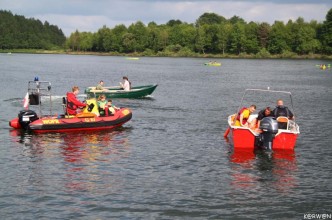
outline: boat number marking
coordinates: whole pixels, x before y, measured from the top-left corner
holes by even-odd
[[[42,120],[43,124],[59,124],[60,123],[58,119],[50,119],[46,120]]]
[[[95,122],[96,121],[95,118],[84,118],[84,122]]]

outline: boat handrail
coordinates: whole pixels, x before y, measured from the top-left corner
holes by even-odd
[[[42,96],[46,96],[49,97],[50,106],[49,107],[50,114],[52,114],[52,98],[51,89],[52,87],[50,82],[48,81],[43,81],[35,80],[33,81],[28,81],[28,93],[30,97],[30,95],[37,96],[37,105],[39,109],[39,114],[41,118],[42,114],[41,103],[41,98]]]
[[[269,86],[268,89],[247,89],[246,88],[245,93],[248,91],[257,91],[268,92],[281,93],[290,94],[291,96],[291,92],[278,90],[273,90],[269,89]]]
[[[292,96],[291,92],[287,91],[273,90],[269,89],[271,88],[269,87],[266,89],[246,89],[242,97],[241,102],[236,114],[238,114],[238,113],[243,106],[243,102],[245,97],[247,93],[252,91],[255,92],[255,91],[262,92],[280,93],[287,94],[290,96],[291,108],[293,111],[294,116],[295,114],[293,103]],[[295,121],[295,116],[293,120]]]

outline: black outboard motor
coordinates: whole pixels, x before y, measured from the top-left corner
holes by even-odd
[[[261,143],[265,149],[272,150],[272,143],[275,136],[278,132],[278,123],[275,118],[271,117],[266,117],[262,119],[260,123],[260,127],[259,127],[262,131],[262,133],[260,135],[260,139]]]
[[[29,124],[34,121],[38,119],[38,117],[36,113],[37,112],[35,112],[31,110],[21,110],[18,115],[19,122],[23,129],[27,129]]]

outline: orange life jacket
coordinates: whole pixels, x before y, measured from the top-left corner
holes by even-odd
[[[240,121],[240,116],[244,110],[249,109],[246,107],[242,107],[238,113],[236,119],[236,120]],[[243,118],[243,124],[245,124],[247,122],[248,118]]]

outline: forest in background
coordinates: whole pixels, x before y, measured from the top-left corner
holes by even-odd
[[[307,22],[301,17],[294,21],[290,20],[286,23],[277,20],[271,25],[265,22],[248,22],[237,16],[227,19],[215,13],[205,13],[198,18],[195,23],[188,23],[177,20],[171,20],[164,24],[158,24],[151,22],[147,25],[139,21],[128,26],[120,24],[111,29],[105,25],[99,29],[96,33],[75,31],[67,39],[60,28],[54,25],[50,25],[47,21],[43,23],[34,19],[27,19],[22,16],[15,15],[7,11],[0,11],[0,49],[42,49],[46,50],[61,49],[67,52],[79,52],[84,53],[88,52],[105,53],[116,55],[131,54],[145,56],[200,56],[211,55],[223,57],[232,56],[264,58],[276,56],[288,57],[319,54],[325,56],[332,56],[332,8],[327,13],[325,22],[321,23],[314,20]]]
[[[28,19],[23,16],[17,15],[13,15],[10,11],[6,11],[0,10],[0,49],[4,50],[17,49],[44,49],[46,50],[63,48],[66,41],[66,38],[61,29],[54,25],[49,24],[46,20],[43,24],[40,20],[36,20],[32,18]]]

